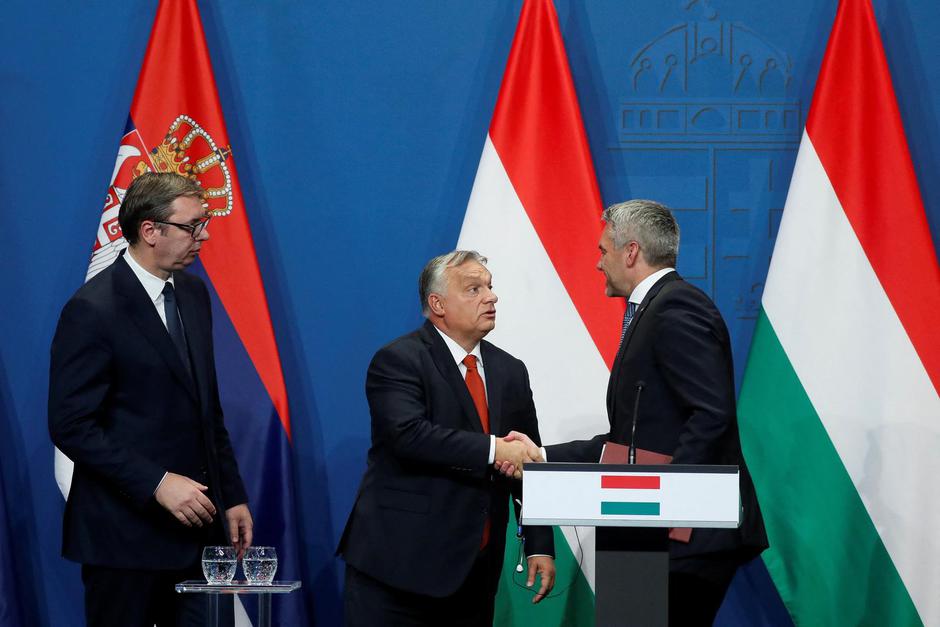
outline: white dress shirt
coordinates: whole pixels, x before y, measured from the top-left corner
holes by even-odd
[[[172,274],[169,279],[165,281],[159,277],[154,275],[140,265],[134,257],[130,248],[127,248],[124,257],[133,272],[143,286],[154,305],[161,320],[165,327],[167,324],[164,303],[163,290],[167,281],[176,288]]]
[[[675,271],[673,267],[668,267],[659,270],[648,276],[639,283],[637,285],[631,293],[628,299],[628,302],[636,303],[639,306],[653,285],[657,282],[664,276],[669,273]]]

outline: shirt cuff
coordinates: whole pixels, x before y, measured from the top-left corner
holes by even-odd
[[[154,497],[155,496],[160,487],[167,477],[169,473],[170,472],[165,472],[165,473],[156,487],[153,492]]]
[[[533,554],[531,555],[527,555],[526,558],[527,560],[532,558],[535,557],[552,557],[551,555],[545,554]]]
[[[544,462],[548,462],[546,447],[540,447],[540,451]]]
[[[496,435],[490,435],[490,445],[488,457],[488,466],[493,465],[495,461],[496,443]]]

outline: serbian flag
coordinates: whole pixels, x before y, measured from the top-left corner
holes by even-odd
[[[225,420],[248,493],[254,522],[254,543],[275,546],[279,557],[278,580],[301,580],[301,558],[292,486],[290,422],[286,389],[268,306],[236,170],[233,150],[227,135],[196,0],[163,0],[159,5],[127,125],[116,160],[94,244],[86,280],[113,262],[126,244],[117,221],[119,206],[132,179],[145,171],[173,172],[198,178],[206,191],[209,214],[215,218],[210,227],[211,239],[190,271],[204,277],[212,298],[216,365]],[[302,594],[289,594],[273,605],[275,624],[295,626],[308,623]],[[71,472],[58,454],[56,478],[66,496]],[[236,608],[242,622],[247,618]]]
[[[940,625],[940,541],[940,499],[935,480],[940,474],[940,338],[936,319],[940,306],[940,272],[878,28],[869,0],[841,1],[820,72],[784,210],[741,391],[739,409],[742,441],[760,500],[771,547],[762,557],[796,625]]]
[[[605,298],[603,275],[596,270],[602,206],[589,147],[555,9],[551,0],[528,0],[524,3],[458,241],[460,249],[476,249],[488,258],[499,300],[498,325],[488,339],[523,360],[529,369],[542,440],[551,443],[580,439],[609,430],[605,402],[610,366],[616,354],[624,308],[623,300]],[[507,561],[497,601],[497,625],[543,625],[590,624],[593,620],[593,532],[589,529],[555,531],[559,578],[555,584],[565,598],[531,605],[531,594],[514,584],[525,585],[525,577],[515,573],[518,545],[513,527],[507,539]],[[569,572],[575,576],[572,584],[565,589]]]

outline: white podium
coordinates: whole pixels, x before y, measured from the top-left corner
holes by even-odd
[[[668,625],[669,528],[677,529],[676,536],[694,534],[694,528],[736,528],[740,523],[739,471],[737,466],[583,464],[558,463],[542,463],[524,465],[522,523],[526,525],[571,525],[596,527],[595,617],[597,626],[634,625],[649,627]]]

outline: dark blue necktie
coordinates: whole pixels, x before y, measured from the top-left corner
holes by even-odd
[[[621,346],[624,339],[628,328],[632,321],[637,309],[637,303],[631,302],[628,301],[623,320],[621,337],[620,340]]]
[[[166,282],[162,293],[164,297],[164,306],[167,329],[174,344],[186,369],[188,374],[192,375],[191,366],[186,339],[184,334],[176,300],[175,291],[172,283]]]

